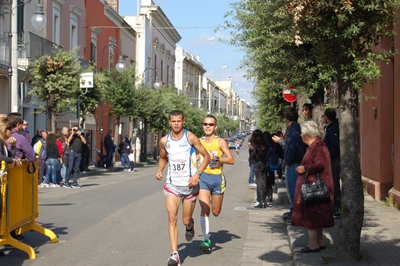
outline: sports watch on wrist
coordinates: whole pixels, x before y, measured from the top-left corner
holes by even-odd
[[[202,173],[202,171],[196,171],[196,174],[201,175]]]

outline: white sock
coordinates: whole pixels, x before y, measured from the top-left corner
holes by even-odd
[[[205,216],[200,216],[200,222],[201,226],[204,239],[205,240],[209,240],[209,217]]]

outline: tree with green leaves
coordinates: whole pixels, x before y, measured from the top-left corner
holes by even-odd
[[[278,114],[283,107],[278,97],[284,85],[288,83],[296,87],[297,94],[320,97],[323,90],[334,82],[339,90],[341,168],[342,194],[341,219],[339,223],[338,238],[336,245],[336,260],[357,260],[361,258],[360,249],[360,239],[364,210],[359,153],[359,130],[358,109],[360,91],[366,83],[374,84],[381,74],[375,60],[388,60],[393,54],[391,50],[393,46],[377,46],[384,41],[390,41],[394,35],[393,26],[397,21],[396,11],[399,10],[400,4],[398,0],[373,1],[369,0],[329,0],[325,1],[295,0],[272,0],[268,1],[258,0],[244,0],[232,5],[232,11],[226,17],[232,17],[232,21],[227,20],[225,27],[232,29],[232,44],[243,47],[246,52],[246,57],[243,61],[243,67],[249,67],[248,76],[257,80],[256,98],[258,102],[258,117],[269,116],[276,110]],[[266,119],[264,125],[269,123]]]
[[[71,111],[71,107],[76,106],[77,97],[80,93],[79,76],[82,71],[78,58],[75,55],[75,50],[69,51],[64,51],[60,48],[55,46],[51,54],[45,55],[34,61],[29,65],[28,72],[30,72],[33,88],[29,93],[35,97],[39,101],[44,103],[41,107],[43,113],[48,113],[51,126],[54,128],[55,124],[55,115],[63,113],[67,111]]]
[[[120,73],[114,69],[105,69],[100,72],[96,73],[95,78],[95,82],[100,89],[103,95],[103,99],[110,107],[111,113],[115,115],[117,124],[118,126],[120,123],[121,117],[126,116],[133,116],[132,111],[134,108],[136,102],[135,100],[136,96],[135,75],[134,69],[128,69]]]

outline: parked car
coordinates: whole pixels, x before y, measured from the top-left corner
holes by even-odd
[[[226,139],[229,149],[235,149],[235,146],[236,138],[232,137],[230,137],[226,138]]]

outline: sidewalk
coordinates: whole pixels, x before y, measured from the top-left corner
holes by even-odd
[[[364,203],[365,207],[364,218],[364,222],[361,234],[361,251],[364,256],[363,260],[359,262],[353,262],[343,263],[331,261],[334,254],[333,250],[338,228],[338,224],[341,220],[335,220],[336,224],[333,228],[325,229],[324,234],[326,240],[327,246],[326,250],[315,253],[302,254],[296,251],[308,244],[308,234],[306,229],[292,226],[281,218],[284,212],[288,211],[288,203],[284,181],[276,184],[276,194],[274,194],[274,208],[258,209],[248,208],[250,212],[249,216],[248,235],[245,242],[243,253],[242,265],[318,265],[327,264],[336,266],[353,265],[400,265],[400,212],[392,207],[386,207],[380,202],[376,201],[369,195],[365,193]]]

